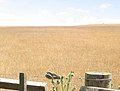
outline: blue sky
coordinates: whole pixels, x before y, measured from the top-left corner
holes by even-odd
[[[100,24],[104,23],[109,24],[116,24],[120,23],[120,0],[0,0],[0,26],[62,26],[75,25],[94,24]]]

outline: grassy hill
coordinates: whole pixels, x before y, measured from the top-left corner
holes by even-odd
[[[17,78],[19,72],[26,72],[28,75],[28,80],[43,81],[49,81],[44,78],[45,71],[46,72],[50,70],[60,74],[66,75],[68,72],[73,71],[75,72],[75,79],[73,80],[73,84],[76,84],[78,89],[80,85],[85,84],[78,78],[83,77],[84,77],[84,73],[89,71],[106,72],[112,72],[113,74],[113,81],[114,87],[120,84],[120,81],[117,79],[120,79],[120,25],[108,25],[102,24],[104,25],[89,25],[83,26],[61,27],[0,27],[0,77],[13,78]]]

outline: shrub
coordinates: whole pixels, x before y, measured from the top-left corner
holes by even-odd
[[[45,74],[46,78],[50,79],[53,86],[53,91],[60,91],[58,90],[65,91],[69,91],[70,89],[70,84],[72,79],[74,75],[74,72],[71,71],[68,75],[67,77],[63,76],[56,75],[55,73],[51,72],[47,72],[46,76]],[[76,89],[74,85],[72,88],[72,91],[75,91]]]

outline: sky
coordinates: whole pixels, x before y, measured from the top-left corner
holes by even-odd
[[[120,0],[0,0],[0,26],[68,26],[92,24],[120,24]]]

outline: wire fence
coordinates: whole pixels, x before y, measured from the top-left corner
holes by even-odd
[[[20,75],[18,74],[0,74],[0,78],[5,77],[18,77]],[[33,77],[31,78],[45,78],[45,74],[41,74],[43,75],[31,75],[33,76],[28,75],[27,77],[29,78]],[[81,77],[75,77],[72,79],[85,80],[85,77],[79,76]],[[120,74],[112,74],[112,78],[116,77],[120,77]]]

